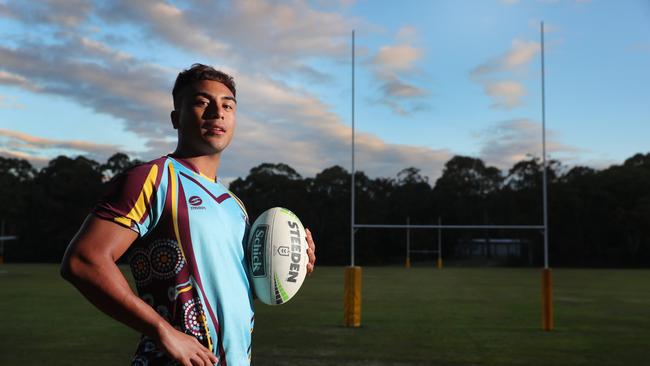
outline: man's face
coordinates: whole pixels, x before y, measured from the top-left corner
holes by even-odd
[[[189,85],[183,90],[180,108],[172,113],[172,122],[179,135],[179,146],[188,151],[198,155],[212,155],[222,152],[229,144],[233,137],[236,121],[236,101],[231,91],[222,83],[211,80],[201,80]]]

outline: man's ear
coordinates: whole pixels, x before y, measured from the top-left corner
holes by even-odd
[[[178,129],[179,125],[179,115],[178,111],[174,110],[170,112],[170,118],[174,129]]]

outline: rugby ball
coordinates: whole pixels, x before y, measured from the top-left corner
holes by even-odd
[[[250,229],[248,243],[248,266],[253,288],[258,299],[267,305],[278,305],[286,303],[298,292],[305,278],[308,263],[307,246],[304,227],[296,215],[286,208],[274,207],[262,213],[255,221]]]

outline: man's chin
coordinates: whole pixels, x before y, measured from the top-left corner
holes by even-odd
[[[229,142],[222,141],[218,140],[208,140],[204,146],[203,152],[207,155],[210,155],[219,154],[225,150],[229,145]]]

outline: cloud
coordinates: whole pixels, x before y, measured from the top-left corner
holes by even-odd
[[[480,156],[484,161],[501,169],[506,170],[518,162],[530,156],[542,157],[542,132],[541,123],[528,119],[513,119],[496,123],[475,136],[481,141]],[[576,162],[577,153],[584,152],[583,149],[563,144],[559,140],[558,133],[553,130],[546,129],[547,155],[556,158],[562,157],[562,162]]]
[[[15,97],[11,96],[6,96],[0,95],[0,109],[25,109],[25,106],[17,101]]]
[[[158,1],[136,1],[118,0],[101,7],[98,14],[107,23],[122,23],[141,28],[144,36],[156,41],[162,41],[180,49],[216,61],[210,63],[218,65],[237,64],[237,68],[251,72],[262,70],[278,72],[292,72],[296,69],[305,70],[307,75],[313,75],[317,70],[307,64],[307,58],[318,57],[347,58],[349,50],[349,30],[364,23],[359,20],[348,18],[336,12],[312,9],[307,2],[297,1],[282,3],[262,0],[217,2],[202,0],[189,1],[183,8]]]
[[[351,128],[341,122],[340,117],[318,99],[306,91],[292,88],[263,76],[241,75],[238,82],[248,97],[239,106],[238,126],[233,144],[226,152],[223,167],[232,172],[231,168],[251,165],[245,162],[265,160],[271,162],[285,162],[305,174],[315,174],[324,168],[335,164],[349,166],[351,142]],[[356,150],[357,168],[372,176],[392,176],[405,167],[415,164],[430,176],[438,176],[444,164],[453,154],[447,150],[438,150],[386,143],[374,135],[356,132]],[[249,105],[257,107],[254,113],[245,113]]]
[[[414,75],[420,74],[416,67],[418,61],[423,58],[423,50],[410,44],[415,41],[417,34],[413,27],[404,27],[397,31],[396,38],[399,44],[381,46],[376,54],[365,62],[371,69],[375,77],[379,82],[378,90],[380,95],[375,101],[390,107],[396,114],[407,115],[427,107],[422,101],[422,97],[428,96],[428,91],[406,80]]]
[[[485,93],[493,100],[491,107],[498,109],[511,109],[523,105],[522,99],[526,95],[526,91],[522,83],[514,79],[522,77],[527,67],[540,51],[540,43],[533,41],[525,41],[516,39],[512,41],[511,48],[502,55],[477,66],[470,73],[470,78],[475,82],[482,85]]]
[[[59,140],[39,137],[15,131],[4,129],[0,129],[0,140],[4,146],[0,151],[4,155],[28,160],[36,164],[41,164],[46,161],[57,155],[83,155],[101,162],[106,161],[106,159],[121,149],[118,145],[110,144],[99,144],[91,142],[78,140]]]
[[[92,9],[91,2],[87,0],[42,0],[40,1],[17,1],[6,4],[0,4],[0,14],[5,14],[5,16],[36,26],[54,26],[62,28],[76,28],[86,20]]]
[[[307,62],[314,57],[336,62],[349,53],[349,29],[356,21],[337,14],[314,10],[303,2],[275,5],[265,1],[218,3],[210,1],[195,0],[182,8],[156,1],[140,2],[115,1],[101,4],[91,17],[141,30],[142,36],[155,42],[153,50],[168,50],[169,45],[187,52],[189,58],[201,55],[234,75],[238,86],[239,105],[236,138],[227,152],[219,174],[226,176],[245,176],[251,167],[265,161],[287,163],[305,174],[313,174],[331,165],[348,165],[351,129],[332,108],[307,89],[289,83],[284,75],[304,74],[313,71],[316,78],[325,76]],[[0,45],[1,68],[18,87],[28,89],[30,84],[39,85],[38,93],[65,97],[98,113],[110,115],[124,122],[124,128],[142,137],[142,144],[135,153],[144,161],[174,150],[175,134],[169,123],[169,112],[172,108],[170,88],[179,68],[145,60],[100,41],[90,33],[79,36],[69,31],[53,42],[34,37],[26,37],[14,46]],[[415,165],[430,177],[438,176],[444,164],[453,155],[448,151],[386,143],[374,135],[357,133],[357,167],[372,176],[392,176],[405,167]],[[383,77],[379,92],[399,102],[404,114],[423,107],[416,103],[427,92],[404,79],[417,72],[416,65],[422,56],[421,51],[409,44],[389,45],[374,58],[376,70]],[[120,146],[45,139],[4,130],[2,136],[13,153],[52,157],[61,152],[67,154],[85,154],[102,160],[120,150]],[[413,29],[404,28],[398,34],[403,39],[415,37]],[[171,33],[186,26],[181,36]],[[388,54],[396,55],[396,61],[385,59]]]
[[[535,41],[525,41],[516,39],[512,41],[511,47],[507,52],[500,56],[478,66],[472,70],[471,75],[476,78],[489,75],[498,72],[517,72],[529,64],[532,59],[540,52],[540,44]]]
[[[400,72],[407,72],[413,70],[416,62],[422,58],[422,50],[407,44],[400,44],[402,45],[386,46],[381,47],[374,58],[371,62],[378,68],[378,72],[389,74]]]
[[[37,168],[41,168],[47,165],[50,160],[50,158],[25,153],[16,151],[11,151],[4,148],[0,147],[0,156],[7,158],[20,159],[27,160],[33,166]]]
[[[168,134],[168,114],[171,109],[171,97],[168,93],[173,75],[161,67],[136,60],[132,57],[121,52],[115,51],[99,42],[73,36],[53,45],[39,43],[25,42],[19,48],[0,47],[0,56],[3,68],[10,71],[4,73],[11,76],[0,80],[14,80],[13,84],[32,91],[63,96],[73,100],[100,113],[111,115],[126,122],[126,129],[138,133],[146,132],[148,136],[164,136]],[[29,75],[29,82],[24,75]]]
[[[200,22],[192,21],[182,9],[168,3],[159,1],[114,1],[106,4],[97,13],[107,22],[127,23],[142,28],[150,37],[155,34],[155,38],[164,40],[184,50],[217,56],[224,56],[228,50],[229,46],[215,39],[202,29]],[[219,24],[218,18],[208,24]],[[202,11],[208,10],[201,6]],[[214,15],[218,14],[210,12]]]
[[[522,104],[521,99],[526,93],[525,89],[520,83],[509,80],[500,81],[488,82],[484,84],[486,94],[492,98],[493,100],[492,108],[511,109]]]
[[[18,86],[30,91],[38,91],[42,89],[39,86],[31,82],[24,77],[19,75],[10,73],[0,70],[0,85]]]

